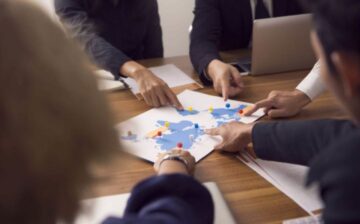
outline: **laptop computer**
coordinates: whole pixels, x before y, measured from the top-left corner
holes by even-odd
[[[310,36],[310,32],[312,28],[312,14],[303,14],[301,15],[289,16],[255,20],[253,27],[252,52],[251,59],[247,59],[236,62],[232,64],[238,68],[241,73],[247,73],[253,75],[258,75],[276,73],[299,70],[309,69],[315,64],[316,58],[311,45]]]

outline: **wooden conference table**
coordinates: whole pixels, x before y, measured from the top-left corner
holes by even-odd
[[[212,181],[217,183],[238,223],[280,223],[284,220],[308,215],[286,196],[232,155],[214,152],[198,163],[195,176],[199,181],[204,182]],[[124,160],[124,155],[114,156],[113,161],[103,170],[97,173],[98,181],[89,197],[108,195],[130,192],[133,186],[138,182],[154,174],[152,164],[130,156]],[[286,73],[252,77],[244,77],[245,87],[244,93],[235,99],[250,102],[255,102],[266,97],[271,90],[292,90],[307,75],[309,71],[299,71]],[[117,123],[142,113],[150,109],[143,101],[139,101],[128,91],[120,91],[106,94]],[[309,105],[298,116],[290,119],[340,118],[345,116],[339,108],[331,94],[326,93]],[[140,62],[146,66],[157,66],[167,64],[174,64],[187,74],[196,79],[198,79],[187,55],[169,58],[145,60]],[[247,51],[233,51],[222,54],[224,59],[229,62],[247,56]],[[205,88],[198,91],[212,95],[217,95],[212,88]],[[269,120],[265,116],[262,120]]]

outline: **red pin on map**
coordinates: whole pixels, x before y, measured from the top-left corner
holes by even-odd
[[[177,142],[177,147],[181,149],[183,146],[183,145],[180,141],[178,144]]]

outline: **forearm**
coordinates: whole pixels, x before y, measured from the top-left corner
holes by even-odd
[[[57,15],[59,16],[64,25],[72,36],[79,41],[82,46],[89,56],[97,66],[105,69],[111,72],[115,77],[119,76],[120,67],[125,63],[130,60],[122,51],[118,49],[113,46],[103,38],[94,31],[95,29],[94,25],[88,17],[87,11],[80,1],[76,0],[55,0],[55,7]]]
[[[214,206],[210,194],[206,188],[192,177],[186,175],[176,174],[172,175],[162,175],[150,178],[138,184],[133,190],[125,212],[124,218],[130,217],[134,214],[142,214],[138,218],[143,220],[157,218],[168,223],[212,223],[214,215]]]
[[[296,121],[264,123],[259,123],[255,125],[252,131],[252,138],[255,152],[258,157],[262,159],[304,165],[308,165],[311,159],[321,151],[326,148],[331,141],[335,141],[338,137],[351,132],[356,128],[350,121],[330,120],[318,120],[316,121]]]
[[[85,50],[96,65],[102,68],[111,72],[116,78],[120,75],[129,76],[120,72],[121,68],[128,62],[132,60],[121,51],[115,48],[107,42],[99,37],[95,36],[87,41],[85,46]]]
[[[221,16],[217,4],[217,0],[212,0],[208,1],[196,1],[195,12],[195,16],[194,21],[192,26],[190,50],[190,57],[195,69],[196,69],[199,74],[202,74],[210,62],[215,59],[220,59],[220,57],[217,44],[218,44],[221,34]]]
[[[218,52],[217,46],[213,43],[209,43],[209,41],[205,40],[197,39],[199,40],[192,39],[192,42],[190,48],[190,55],[191,61],[194,67],[198,73],[199,74],[203,73],[206,69],[210,62],[216,59],[220,60],[221,58]]]

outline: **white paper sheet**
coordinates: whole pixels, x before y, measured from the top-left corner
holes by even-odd
[[[174,65],[172,64],[168,64],[170,65],[166,65],[157,67],[152,67],[148,69],[153,72],[156,76],[160,78],[167,83],[170,88],[191,84],[196,82]],[[135,80],[128,77],[125,81],[129,86],[134,94],[138,94],[139,90],[137,84]]]
[[[127,201],[130,195],[128,192],[127,194],[123,194],[110,196],[101,197],[93,199],[84,200],[81,204],[83,208],[83,212],[81,212],[75,221],[75,224],[98,224],[105,220],[108,216],[122,217],[126,206]],[[204,183],[204,184],[210,192],[212,196],[215,207],[215,224],[234,224],[236,223],[223,197],[216,184],[212,182]]]
[[[197,162],[212,151],[214,146],[221,141],[218,137],[211,137],[203,133],[203,129],[213,128],[225,123],[236,120],[245,123],[252,123],[264,115],[262,110],[257,111],[254,115],[247,117],[240,116],[238,112],[239,108],[247,108],[253,104],[230,100],[226,102],[221,98],[187,90],[178,95],[179,100],[183,105],[185,110],[180,112],[171,107],[158,108],[152,109],[142,114],[117,125],[122,146],[128,152],[146,160],[154,162],[159,152],[164,152],[177,147],[177,143],[182,142],[184,150],[188,150],[195,158]],[[165,128],[165,122],[169,122],[169,127]],[[156,132],[161,132],[162,136],[156,136]],[[155,133],[155,136],[149,137],[149,133]],[[230,108],[226,108],[226,104],[229,104]]]
[[[95,76],[96,74],[97,78],[105,80],[115,80],[114,76],[109,72],[105,70],[99,70],[95,71]]]
[[[311,216],[298,218],[294,219],[286,220],[283,221],[283,224],[323,224],[323,223],[321,215],[314,215],[316,216]]]
[[[105,70],[98,70],[94,72],[97,78],[98,89],[101,91],[112,91],[116,90],[127,89],[127,88],[123,82],[116,80],[115,79],[113,75],[109,72]]]
[[[276,187],[290,198],[308,213],[312,216],[314,211],[318,210],[323,208],[323,203],[319,197],[318,190],[316,186],[312,186],[309,188],[305,188],[305,182],[308,170],[308,167],[296,165],[285,163],[267,161],[259,159],[254,159],[247,155],[243,154],[248,161],[245,161],[239,157],[238,158],[261,176]]]
[[[101,91],[112,91],[117,90],[126,89],[125,85],[121,82],[119,81],[105,80],[99,79],[98,82],[98,89]]]

